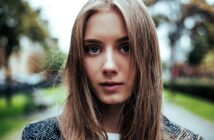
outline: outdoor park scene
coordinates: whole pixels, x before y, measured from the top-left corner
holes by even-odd
[[[22,131],[26,124],[59,115],[62,112],[67,94],[67,89],[65,85],[63,71],[68,52],[73,21],[74,20],[85,1],[68,3],[64,0],[55,3],[45,2],[41,0],[0,0],[0,140],[8,140],[21,139]],[[145,0],[149,12],[153,17],[156,27],[160,45],[163,74],[163,98],[162,113],[167,116],[170,120],[204,137],[205,140],[214,140],[214,0],[175,0],[171,1],[163,0]]]

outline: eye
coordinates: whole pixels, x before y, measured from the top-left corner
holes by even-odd
[[[129,47],[129,43],[122,43],[119,47],[120,51],[124,53],[128,53],[130,48]]]
[[[100,47],[96,46],[86,46],[84,50],[85,53],[89,55],[96,55],[100,53]]]

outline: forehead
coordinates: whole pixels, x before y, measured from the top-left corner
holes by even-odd
[[[118,10],[110,8],[107,8],[100,10],[89,17],[86,27],[85,36],[84,38],[97,37],[104,35],[113,36],[123,36],[127,35],[127,32],[125,23],[124,19],[122,15]]]

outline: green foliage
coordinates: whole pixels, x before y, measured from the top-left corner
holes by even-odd
[[[65,102],[66,98],[66,94],[67,96],[66,91],[67,91],[65,86],[63,85],[55,85],[55,86],[43,89],[42,91],[46,97],[50,99],[52,102],[53,100],[53,104],[56,105],[56,104],[61,105]]]
[[[0,123],[1,123],[0,128],[0,133],[1,131],[0,138],[1,139],[6,135],[10,133],[10,132],[16,130],[14,129],[21,128],[25,123],[25,121],[22,117],[18,116],[19,117],[10,118],[12,117],[5,118],[1,118]]]
[[[15,95],[12,99],[12,104],[11,106],[7,106],[6,99],[2,97],[1,99],[0,97],[0,114],[1,118],[4,117],[8,116],[19,115],[23,113],[24,113],[24,108],[23,108],[27,102],[28,98],[26,96],[19,94],[20,95]]]
[[[202,18],[203,17],[203,13],[201,13],[199,14],[203,20],[199,23],[196,23],[196,26],[192,29],[191,33],[192,31],[191,37],[192,35],[192,45],[193,47],[192,52],[191,50],[188,57],[188,61],[190,65],[197,65],[201,64],[201,63],[203,59],[210,50],[214,49],[214,42],[213,37],[214,39],[214,23],[208,18]]]
[[[167,100],[172,102],[180,106],[181,106],[195,114],[202,117],[203,118],[210,121],[214,123],[214,103],[212,102],[208,102],[208,101],[192,96],[184,94],[186,93],[177,92],[172,94],[169,90],[164,90],[164,96],[166,99]]]
[[[12,46],[17,45],[17,41],[15,45],[13,41],[13,40],[17,40],[19,39],[21,35],[25,35],[29,37],[31,39],[35,41],[44,41],[44,40],[47,36],[47,31],[44,27],[43,25],[44,21],[43,21],[39,18],[40,12],[39,10],[35,11],[33,11],[27,2],[27,1],[16,0],[18,1],[11,0],[3,1],[5,0],[1,1],[0,2],[0,6],[1,4],[0,11],[1,9],[0,16],[0,27],[3,32],[1,32],[0,37],[5,37],[8,39],[8,43],[12,42],[11,43]]]
[[[192,65],[196,65],[200,64],[202,60],[207,52],[209,44],[208,43],[206,40],[207,39],[201,36],[196,36],[194,40],[193,41],[193,48],[189,54],[188,59],[189,64]]]
[[[182,18],[183,16],[183,21],[185,21],[185,19],[190,18],[195,22],[193,27],[190,30],[192,40],[192,44],[193,48],[188,57],[188,61],[190,64],[191,65],[200,65],[202,61],[202,60],[205,56],[213,47],[214,39],[213,41],[214,33],[214,8],[206,3],[206,1],[194,0],[196,1],[191,1],[191,2],[183,6],[184,12],[183,10]]]
[[[53,74],[53,75],[58,73],[61,69],[62,70],[63,65],[66,58],[66,55],[59,50],[57,49],[48,49],[46,52],[46,59],[45,59],[42,67],[44,68],[41,68],[45,70],[49,73],[47,74]]]
[[[10,135],[11,132],[13,132],[13,130],[21,130],[28,122],[35,120],[35,117],[26,117],[25,115],[27,110],[29,109],[32,111],[38,110],[37,109],[37,107],[33,104],[31,96],[27,96],[23,94],[20,93],[20,94],[13,96],[12,100],[12,104],[9,108],[7,105],[6,100],[5,98],[0,98],[0,125],[0,139],[7,135]],[[50,102],[51,100],[51,105],[62,105],[64,102],[66,98],[66,91],[64,86],[62,85],[58,86],[58,85],[55,86],[43,89],[41,89],[42,94],[43,92],[44,97],[41,98],[47,98]]]
[[[39,17],[40,13],[40,11],[39,10],[35,11],[31,8],[27,1],[19,0],[1,0],[0,3],[0,47],[4,47],[5,59],[4,57],[5,63],[4,62],[5,67],[8,67],[8,60],[10,56],[13,51],[18,51],[19,49],[19,41],[22,36],[26,36],[33,41],[38,43],[45,44],[45,40],[48,36],[48,32],[46,27],[45,29],[47,23],[44,21]]]
[[[159,14],[160,15],[157,15],[153,16],[153,20],[154,20],[156,26],[158,27],[161,23],[170,22],[170,20],[167,16]]]
[[[190,86],[194,86],[198,87],[196,86],[201,86],[214,87],[214,79],[210,78],[210,79],[205,77],[203,78],[180,78],[182,77],[178,78],[175,80],[175,84],[182,85]]]
[[[154,20],[157,26],[158,25],[166,23],[172,26],[173,28],[174,29],[170,30],[169,36],[170,44],[171,49],[172,47],[172,51],[175,51],[177,49],[173,49],[176,45],[176,42],[185,34],[190,36],[192,49],[187,57],[188,57],[188,62],[192,65],[197,65],[201,64],[202,60],[208,52],[214,48],[214,14],[214,7],[210,5],[204,0],[192,0],[186,3],[183,3],[183,1],[161,1],[153,0],[151,1],[149,0],[148,3],[154,5],[160,2],[160,3],[164,3],[169,6],[167,7],[171,10],[169,11],[171,14],[167,14],[157,13],[157,15],[153,15]],[[185,26],[189,23],[185,21],[189,20],[192,24],[188,27],[189,26]],[[173,55],[171,57],[173,62],[175,56]],[[171,17],[172,13],[176,15],[177,16],[172,16]],[[174,52],[171,54],[177,54]]]
[[[209,43],[209,47],[208,45],[209,49],[214,49],[214,38],[213,40],[214,36],[214,25],[213,21],[207,20],[204,22],[204,25],[207,31],[206,36],[207,39]]]
[[[213,50],[208,52],[205,56],[202,62],[202,66],[206,68],[212,70],[210,71],[214,72],[214,48]]]
[[[24,122],[25,122],[23,116],[21,115],[25,114],[27,108],[31,108],[31,109],[35,108],[34,104],[31,101],[30,97],[23,94],[18,94],[14,96],[13,96],[12,100],[12,104],[11,106],[7,106],[7,103],[5,98],[1,97],[0,100],[0,125],[0,133],[1,131],[0,139],[5,135],[9,133],[11,131],[22,126],[23,126]]]

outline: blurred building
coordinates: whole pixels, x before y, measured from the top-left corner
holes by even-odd
[[[47,58],[46,54],[46,50],[44,46],[43,46],[39,43],[32,42],[31,40],[26,37],[22,37],[20,41],[20,50],[18,51],[13,52],[11,56],[10,55],[9,64],[11,77],[14,82],[31,84],[35,84],[45,79],[45,74],[44,63]],[[5,80],[5,74],[7,73],[7,69],[6,71],[3,66],[4,60],[4,48],[0,47],[0,85],[1,83],[3,84]],[[46,41],[48,45],[54,48],[57,48],[57,39],[49,38]]]

